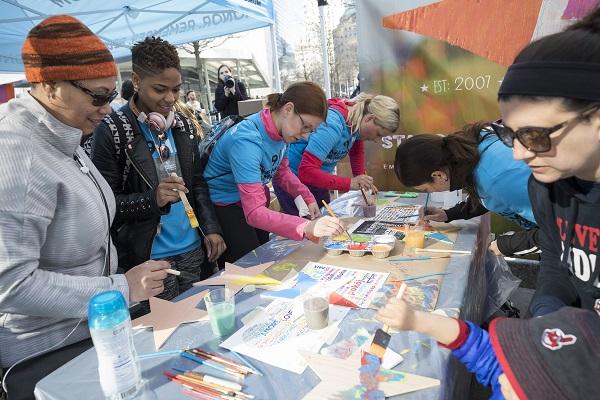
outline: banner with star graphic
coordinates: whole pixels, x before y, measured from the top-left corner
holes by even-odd
[[[458,130],[468,123],[494,120],[499,117],[497,92],[507,68],[521,49],[532,40],[561,30],[574,20],[581,17],[598,4],[600,0],[489,0],[484,2],[471,0],[445,0],[441,1],[421,0],[357,0],[357,25],[361,86],[363,92],[386,95],[394,98],[400,104],[401,122],[399,131],[377,143],[366,143],[368,174],[374,177],[377,187],[382,190],[402,189],[394,176],[393,165],[396,148],[407,136],[424,133],[447,134]],[[338,174],[351,177],[351,170],[346,162],[339,164]]]

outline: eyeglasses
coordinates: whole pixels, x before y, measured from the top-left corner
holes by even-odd
[[[118,95],[118,91],[116,90],[109,94],[103,95],[95,93],[87,88],[84,87],[75,81],[67,81],[72,85],[79,89],[92,98],[92,105],[99,107],[103,106],[113,101]]]
[[[584,119],[588,117],[600,108],[600,104],[596,104],[579,113],[578,115],[551,127],[524,127],[514,131],[503,124],[501,119],[494,122],[490,125],[493,131],[505,145],[511,148],[513,147],[515,138],[528,150],[537,153],[548,152],[551,148],[551,140],[550,135],[574,121]]]
[[[294,111],[299,118],[302,124],[301,133],[308,134],[313,133],[315,129],[304,121],[300,114],[295,110]]]

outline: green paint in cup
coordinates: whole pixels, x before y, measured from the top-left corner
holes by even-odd
[[[213,334],[220,337],[227,336],[234,332],[235,324],[235,305],[234,296],[229,289],[224,288],[212,289],[208,294],[205,295],[205,301]]]

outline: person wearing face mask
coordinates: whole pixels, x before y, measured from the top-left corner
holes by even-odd
[[[26,77],[33,87],[29,93],[0,106],[0,265],[0,367],[6,368],[3,384],[10,400],[33,398],[33,389],[39,380],[74,357],[92,346],[86,320],[88,302],[92,296],[107,290],[119,290],[129,303],[145,300],[162,292],[168,262],[149,261],[131,268],[124,274],[117,274],[117,253],[110,238],[109,229],[115,214],[115,201],[110,187],[79,145],[82,137],[89,136],[93,130],[111,110],[110,102],[118,96],[115,86],[117,69],[112,56],[105,44],[78,20],[70,16],[60,15],[46,18],[29,32],[22,49],[22,56]]]
[[[540,227],[539,242],[542,253],[536,291],[529,308],[534,316],[546,314],[565,306],[572,306],[595,310],[600,315],[600,182],[600,8],[561,32],[541,38],[525,47],[517,56],[505,75],[499,90],[499,102],[502,120],[492,124],[494,131],[507,146],[512,147],[514,158],[525,162],[533,172],[529,182],[529,193],[535,217]]]
[[[228,129],[216,143],[204,172],[224,235],[227,246],[223,261],[233,262],[267,241],[271,232],[294,240],[340,234],[344,229],[339,220],[331,217],[316,218],[320,216],[320,211],[314,197],[290,170],[287,155],[288,145],[302,138],[306,139],[326,118],[327,104],[323,89],[311,82],[299,82],[291,85],[284,93],[275,93],[268,96],[266,109],[249,117]],[[294,197],[301,195],[308,206],[312,221],[278,212],[269,209],[270,198],[267,184],[272,180]]]
[[[469,219],[492,211],[516,223],[524,229],[512,235],[501,235],[488,247],[497,255],[518,255],[531,253],[538,250],[536,243],[538,232],[527,190],[527,182],[531,174],[526,164],[521,161],[513,160],[511,153],[492,132],[489,123],[477,123],[465,126],[462,130],[449,135],[420,134],[403,141],[397,148],[394,166],[395,174],[402,185],[430,193],[461,189],[466,191],[469,196],[467,200],[447,209],[429,207],[425,212],[424,220],[429,221],[448,222],[460,219]]]
[[[398,105],[394,99],[386,96],[363,93],[351,101],[337,98],[328,100],[327,122],[323,124],[308,138],[299,140],[291,144],[289,152],[290,168],[311,191],[319,204],[330,201],[329,190],[340,190],[345,191],[362,189],[376,193],[377,188],[372,177],[366,174],[366,165],[364,141],[377,141],[382,137],[390,135],[397,130],[400,122]],[[286,213],[293,215],[299,214],[293,198],[278,185],[274,184],[274,189],[282,209]],[[349,155],[354,178],[333,175],[335,167],[346,155]]]
[[[218,81],[215,91],[215,107],[219,112],[222,118],[232,115],[239,115],[238,101],[248,100],[247,90],[243,82],[233,78],[231,70],[227,65],[220,65],[217,71]]]
[[[181,113],[174,110],[182,82],[180,62],[175,47],[160,38],[148,37],[132,47],[132,79],[137,90],[128,104],[105,119],[94,132],[91,158],[112,188],[117,202],[117,212],[115,222],[115,235],[121,267],[126,270],[145,258],[167,260],[173,269],[190,273],[198,279],[211,275],[214,269],[211,265],[226,249],[199,161],[198,140],[193,123]],[[194,279],[169,275],[165,282],[165,290],[160,297],[168,300],[191,287]],[[195,215],[200,227],[194,227],[186,211],[186,206],[180,198],[183,193]],[[204,247],[208,260],[206,264]]]

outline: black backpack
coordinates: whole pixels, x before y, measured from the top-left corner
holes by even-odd
[[[201,164],[203,169],[208,164],[209,157],[217,142],[229,128],[244,120],[243,117],[236,115],[232,115],[224,118],[215,125],[210,132],[205,135],[203,139],[199,142],[198,146]]]

